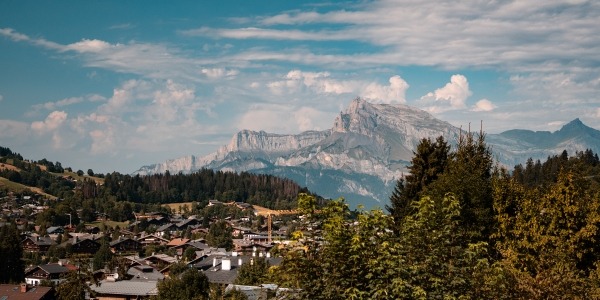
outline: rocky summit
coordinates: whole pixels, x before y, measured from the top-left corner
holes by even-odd
[[[405,173],[418,143],[423,138],[435,138],[441,135],[452,144],[457,141],[460,129],[419,109],[404,105],[374,104],[358,98],[335,118],[331,129],[323,131],[309,131],[298,134],[276,134],[244,130],[235,134],[228,145],[223,146],[213,153],[201,157],[191,155],[140,168],[134,173],[142,175],[168,172],[175,173],[190,173],[203,168],[227,171],[263,173],[289,178],[322,196],[332,198],[345,197],[352,207],[361,204],[368,208],[386,204],[396,181]],[[543,159],[566,150],[571,154],[588,149],[600,152],[600,131],[588,127],[576,119],[555,133],[523,130],[512,130],[497,134],[487,135],[486,140],[500,163],[511,167],[519,163],[524,163],[528,158]]]

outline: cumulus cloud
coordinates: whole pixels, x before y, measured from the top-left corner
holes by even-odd
[[[459,74],[451,76],[450,82],[445,85],[445,86],[427,94],[420,99],[420,102],[424,104],[427,110],[434,113],[452,110],[457,110],[467,108],[465,103],[468,97],[472,95],[472,93],[469,88],[469,84],[467,78]]]
[[[285,75],[283,80],[269,82],[267,86],[273,94],[277,95],[290,94],[296,93],[307,89],[314,93],[319,94],[342,95],[342,94],[353,95],[357,95],[376,103],[405,103],[405,93],[409,86],[400,76],[396,75],[389,78],[389,85],[382,85],[378,83],[352,79],[350,80],[341,80],[333,78],[330,72],[304,72],[300,70],[292,70]]]
[[[493,104],[490,100],[486,99],[480,99],[471,109],[472,111],[479,112],[486,112],[494,110],[497,106]]]
[[[31,128],[35,131],[40,132],[40,133],[53,131],[60,127],[67,118],[67,113],[63,111],[52,111],[47,117],[44,121],[36,121],[31,124]]]
[[[362,92],[361,96],[376,103],[406,103],[405,96],[406,91],[409,87],[409,84],[403,79],[400,76],[396,75],[389,78],[390,86],[383,86],[376,83],[372,83],[367,86]]]

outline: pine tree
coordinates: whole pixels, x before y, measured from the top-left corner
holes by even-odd
[[[409,167],[409,174],[404,178],[400,178],[397,183],[394,191],[390,198],[391,205],[385,207],[394,218],[395,223],[399,226],[404,218],[411,213],[412,203],[418,200],[424,190],[442,174],[446,168],[448,163],[450,147],[441,135],[435,142],[428,138],[422,139],[419,144]]]
[[[18,230],[15,224],[11,223],[4,226],[0,229],[0,256],[2,259],[2,263],[0,263],[0,283],[20,283],[24,278],[24,271],[25,267],[22,258],[23,252]]]

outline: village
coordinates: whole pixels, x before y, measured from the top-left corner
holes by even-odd
[[[106,214],[97,213],[95,222],[73,224],[69,213],[69,224],[64,226],[57,225],[44,228],[35,225],[36,216],[48,209],[41,197],[31,196],[17,196],[10,194],[2,199],[2,212],[0,225],[5,226],[14,221],[19,229],[25,265],[25,282],[18,285],[0,284],[0,296],[6,295],[8,299],[54,299],[54,291],[67,281],[69,273],[88,274],[89,291],[85,294],[87,299],[148,299],[158,294],[158,283],[169,278],[175,268],[193,269],[206,275],[211,287],[225,294],[232,290],[240,291],[249,299],[275,299],[280,292],[291,292],[269,282],[261,282],[255,285],[243,285],[237,276],[244,265],[260,264],[276,268],[281,262],[280,249],[294,243],[288,238],[299,223],[300,217],[295,210],[272,210],[242,202],[225,202],[210,200],[204,209],[219,212],[212,217],[199,217],[191,212],[190,207],[174,204],[178,209],[165,208],[161,211],[134,213],[134,219],[115,225]],[[224,211],[235,212],[222,218]]]

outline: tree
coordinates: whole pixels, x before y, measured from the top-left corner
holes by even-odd
[[[84,300],[86,292],[90,292],[91,291],[90,287],[86,283],[86,277],[78,272],[72,271],[67,274],[66,280],[59,285],[56,291],[58,300]]]
[[[240,267],[238,271],[238,275],[235,281],[235,284],[244,285],[259,285],[265,283],[269,267],[269,263],[267,261],[264,257],[253,257],[251,263],[245,264]]]
[[[494,227],[493,202],[491,180],[493,160],[491,152],[485,141],[485,136],[481,131],[476,138],[474,133],[469,132],[460,138],[456,151],[450,154],[446,170],[433,182],[428,187],[427,195],[440,199],[444,198],[447,193],[452,193],[460,203],[461,211],[460,215],[461,225],[468,230],[471,237],[468,241],[487,240]]]
[[[14,222],[1,227],[0,232],[0,256],[2,259],[2,263],[0,263],[0,283],[20,283],[24,278],[24,261],[22,260],[23,252],[18,230]]]
[[[597,242],[600,236],[600,199],[597,192],[589,188],[590,179],[573,172],[562,171],[558,176],[557,181],[546,191],[524,189],[520,184],[503,179],[495,190],[505,190],[495,193],[495,207],[498,221],[498,249],[502,256],[502,262],[516,279],[522,298],[533,299],[590,299],[600,295],[600,285],[596,278],[599,273],[600,259],[600,247]]]
[[[81,170],[79,170],[75,173],[79,176],[83,176],[84,174],[85,173]]]
[[[99,249],[95,254],[92,261],[93,261],[93,269],[96,270],[104,268],[106,264],[112,260],[113,256],[113,254],[110,249],[109,244],[107,241],[103,241]]]
[[[190,299],[199,300],[208,299],[209,291],[209,285],[207,277],[201,272],[195,269],[188,269],[179,276],[175,276],[158,283],[158,291],[157,300],[186,300]]]
[[[87,171],[87,175],[90,176],[94,176],[94,171],[92,169],[88,169]]]
[[[233,249],[232,228],[224,221],[219,221],[210,225],[209,231],[206,237],[207,244],[213,247],[224,248],[228,250]]]
[[[441,135],[435,142],[428,138],[423,138],[420,142],[412,159],[409,168],[409,174],[404,178],[399,179],[393,192],[390,198],[390,206],[386,205],[386,208],[394,218],[396,224],[400,224],[404,218],[411,213],[412,206],[412,202],[417,201],[425,189],[441,175],[445,170],[448,163],[450,147]]]

